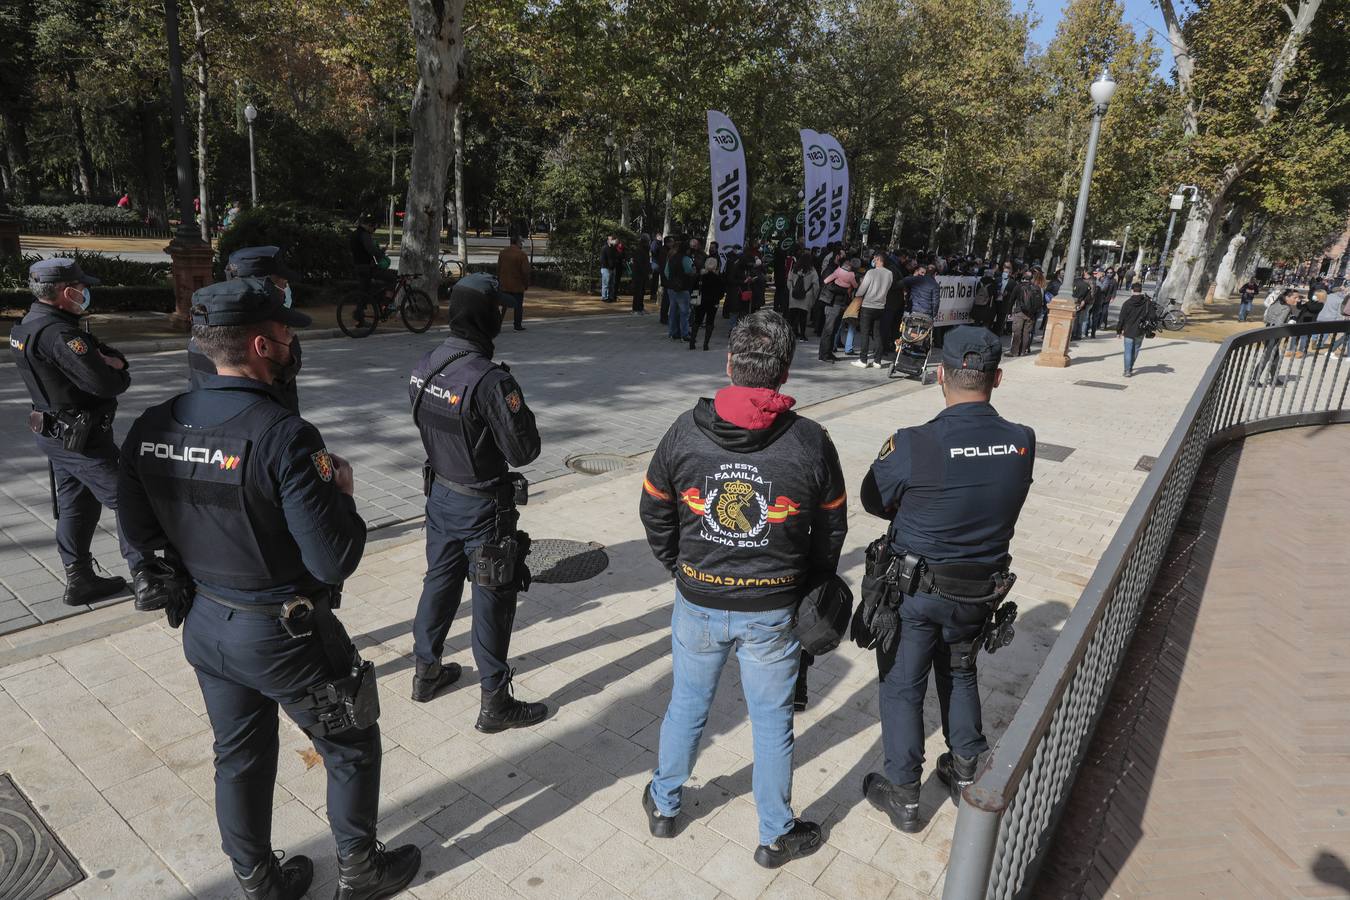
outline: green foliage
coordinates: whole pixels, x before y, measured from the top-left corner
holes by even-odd
[[[269,204],[242,211],[229,228],[224,231],[217,245],[217,269],[223,273],[224,263],[233,252],[244,247],[273,245],[281,248],[289,265],[303,274],[306,280],[329,280],[350,277],[352,273],[351,255],[348,244],[348,235],[354,226],[325,211],[291,204]]]
[[[141,220],[134,211],[111,206],[82,203],[61,205],[34,205],[18,206],[13,211],[27,223],[46,231],[91,231],[100,226],[133,226],[141,224]]]
[[[174,289],[170,286],[101,286],[94,288],[93,313],[144,311],[171,313],[175,307]],[[29,306],[33,301],[32,294],[26,289],[10,289],[0,283],[0,308],[19,309]]]
[[[636,233],[612,220],[589,219],[581,217],[571,217],[558,222],[555,230],[550,237],[550,247],[564,276],[579,278],[598,278],[599,255],[606,237],[612,233],[624,243],[626,251],[630,256],[637,240]]]
[[[157,286],[170,284],[170,263],[151,263],[128,260],[115,256],[107,256],[102,253],[76,250],[65,252],[67,256],[76,260],[82,270],[100,279],[99,291],[108,286]],[[44,257],[34,254],[24,254],[20,256],[0,256],[0,289],[27,289],[29,267]]]

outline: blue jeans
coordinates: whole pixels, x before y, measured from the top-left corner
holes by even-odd
[[[1123,337],[1124,351],[1124,363],[1123,368],[1124,372],[1128,373],[1132,372],[1139,353],[1142,347],[1143,337],[1133,338],[1128,337]]]
[[[844,333],[839,342],[843,344],[843,349],[846,355],[852,352],[858,325],[857,320],[847,320],[844,324]]]
[[[733,612],[703,607],[686,601],[677,589],[672,620],[673,682],[671,699],[662,724],[657,767],[653,775],[652,797],[659,812],[670,817],[680,812],[681,792],[693,769],[699,743],[722,669],[734,648],[740,665],[741,682],[752,727],[754,758],[752,789],[759,819],[759,843],[766,846],[791,829],[794,817],[791,807],[792,759],[794,738],[792,702],[801,647],[793,631],[793,609],[758,612]]]
[[[612,278],[613,274],[613,270],[605,268],[600,268],[601,284],[600,293],[602,300],[608,301],[612,299],[613,282]]]
[[[669,336],[687,340],[690,330],[691,296],[690,291],[673,291],[667,290],[670,302],[669,317]]]
[[[1240,301],[1238,312],[1238,321],[1243,322],[1247,321],[1249,315],[1253,304],[1251,299],[1249,299]]]

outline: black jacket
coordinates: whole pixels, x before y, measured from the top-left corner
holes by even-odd
[[[785,410],[767,428],[745,429],[718,416],[713,401],[704,397],[693,410],[680,416],[663,438],[650,462],[640,503],[640,516],[656,559],[675,575],[680,592],[690,601],[705,607],[741,611],[761,611],[796,606],[812,574],[835,574],[847,526],[846,491],[838,455],[823,426]]]
[[[1136,339],[1145,336],[1144,324],[1146,319],[1150,302],[1149,298],[1142,294],[1131,294],[1121,307],[1117,324],[1117,333],[1132,339]]]

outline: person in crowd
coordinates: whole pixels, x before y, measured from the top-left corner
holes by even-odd
[[[863,779],[863,796],[902,832],[920,832],[919,799],[925,748],[924,703],[931,670],[938,694],[943,735],[949,750],[936,760],[937,777],[947,785],[954,804],[974,779],[980,756],[989,749],[982,727],[976,659],[981,635],[1009,576],[1011,538],[1032,482],[1036,443],[1033,429],[1001,418],[991,404],[992,391],[1001,383],[1001,340],[986,329],[970,325],[954,326],[943,345],[938,379],[947,408],[927,424],[897,430],[882,446],[861,487],[863,509],[890,522],[886,540],[899,559],[916,558],[917,582],[903,586],[897,610],[898,628],[872,632],[879,673],[884,772],[871,772]],[[1015,447],[1017,452],[975,454],[968,448]]]
[[[374,239],[373,235],[377,225],[376,217],[368,211],[360,215],[354,228],[349,237],[349,250],[363,295],[370,295],[376,280],[384,287],[394,282],[397,277],[396,273],[390,271],[387,253]]]
[[[1131,286],[1131,293],[1122,306],[1116,325],[1117,338],[1123,339],[1123,375],[1127,378],[1133,377],[1135,364],[1147,333],[1146,327],[1148,322],[1150,301],[1143,293],[1143,284],[1138,282]]]
[[[1085,302],[1083,313],[1085,319],[1082,330],[1083,337],[1091,339],[1096,338],[1100,316],[1100,308],[1104,300],[1105,282],[1104,273],[1098,268],[1092,271],[1091,276],[1087,279],[1089,284],[1089,294]]]
[[[673,675],[670,702],[662,722],[656,768],[640,799],[653,838],[673,839],[682,809],[682,789],[694,769],[697,752],[722,669],[730,653],[736,653],[754,739],[753,795],[758,816],[758,846],[752,858],[761,866],[774,869],[817,850],[823,842],[819,825],[794,817],[791,802],[794,692],[801,648],[793,627],[797,607],[811,580],[835,575],[847,526],[846,494],[838,455],[824,427],[791,411],[794,399],[782,393],[796,349],[792,331],[781,315],[767,309],[744,317],[732,331],[727,366],[731,385],[682,414],[662,439],[648,467],[638,510],[653,554],[676,581],[671,644]]]
[[[313,881],[314,864],[304,855],[281,860],[274,854],[272,824],[279,749],[278,709],[308,736],[322,761],[328,788],[325,815],[337,847],[335,900],[372,900],[400,893],[420,871],[421,851],[412,843],[388,851],[377,839],[382,751],[375,666],[363,661],[335,611],[342,583],[354,573],[366,548],[367,528],[356,508],[352,467],[328,449],[319,430],[281,403],[272,382],[294,343],[292,329],[309,325],[309,316],[283,306],[281,292],[265,278],[240,278],[200,288],[192,297],[192,335],[217,368],[199,386],[148,409],[131,425],[123,445],[118,483],[119,521],[144,568],[135,577],[138,609],[164,611],[170,627],[182,627],[182,653],[193,668],[214,736],[215,808],[222,848],[248,900],[298,900]],[[217,448],[210,459],[152,452],[162,446]]]
[[[854,365],[864,368],[875,368],[880,366],[879,359],[883,352],[886,339],[880,327],[894,278],[893,272],[888,268],[883,254],[878,251],[873,258],[871,267],[865,274],[856,295],[862,299],[859,316],[860,354]]]
[[[861,305],[861,300],[855,291],[840,317],[835,345],[835,352],[850,356],[858,354],[855,348]],[[854,256],[849,259],[851,269],[859,283],[864,276],[868,267],[859,257]]]
[[[710,246],[711,251],[705,259],[700,279],[698,305],[692,307],[689,343],[689,349],[694,350],[696,346],[700,327],[704,328],[703,350],[708,350],[720,304],[727,290],[723,283],[721,268],[721,260],[716,250],[717,245],[714,241]]]
[[[821,361],[835,362],[839,359],[833,351],[836,341],[841,316],[851,300],[852,295],[857,286],[857,282],[850,260],[844,259],[823,280],[821,296],[825,309],[817,358]]]
[[[696,285],[698,274],[690,255],[690,246],[688,240],[680,240],[672,249],[667,259],[664,271],[670,303],[668,335],[671,339],[688,341],[690,335],[691,293]]]
[[[750,312],[757,312],[765,305],[767,285],[766,268],[763,256],[757,254],[750,269],[748,285],[751,293],[750,302]]]
[[[617,296],[618,276],[619,268],[623,262],[622,256],[618,246],[618,238],[613,234],[607,236],[600,252],[599,262],[600,274],[600,291],[602,301],[608,303],[614,302]]]
[[[1237,317],[1239,322],[1246,322],[1250,314],[1256,293],[1260,290],[1255,279],[1249,279],[1239,290],[1239,305]]]
[[[651,262],[652,242],[649,234],[640,235],[634,249],[632,264],[633,280],[633,287],[632,315],[645,315],[644,299],[646,295],[647,285],[652,273]]]
[[[1326,305],[1327,291],[1320,287],[1310,293],[1308,297],[1300,300],[1293,316],[1295,324],[1308,324],[1317,322]],[[1298,358],[1304,358],[1313,337],[1312,335],[1302,335],[1297,340],[1296,344],[1297,348],[1293,355]],[[1317,346],[1320,351],[1321,342],[1319,339]]]
[[[1038,266],[1022,272],[1010,299],[1011,308],[1012,338],[1009,356],[1016,357],[1031,354],[1032,341],[1036,322],[1040,316],[1045,302],[1045,278]]]
[[[1091,317],[1091,309],[1094,293],[1094,287],[1086,271],[1080,271],[1073,284],[1072,297],[1074,304],[1074,316],[1072,330],[1073,340],[1081,340],[1085,337],[1088,323]]]
[[[806,328],[808,315],[820,292],[821,286],[819,275],[816,270],[814,260],[809,250],[803,248],[797,256],[791,272],[787,277],[786,293],[789,301],[787,318],[799,342],[807,342]]]
[[[1110,307],[1118,290],[1114,266],[1108,266],[1097,283],[1097,291],[1094,298],[1096,315],[1096,329],[1106,329],[1109,318]]]
[[[523,305],[525,292],[529,286],[532,270],[530,260],[522,248],[520,236],[513,233],[509,239],[508,245],[498,253],[498,296],[504,301],[503,316],[507,305],[513,310],[513,327],[516,332],[524,331],[523,320]]]
[[[1280,361],[1279,347],[1281,340],[1277,337],[1270,337],[1265,340],[1262,358],[1258,362],[1250,378],[1250,383],[1255,386],[1262,386],[1275,383]],[[1267,308],[1263,317],[1263,325],[1269,329],[1289,324],[1297,299],[1298,292],[1292,288],[1282,288],[1277,298]],[[1266,370],[1266,377],[1262,380],[1261,373]]]

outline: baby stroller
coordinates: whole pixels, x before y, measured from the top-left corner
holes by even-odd
[[[926,362],[930,351],[933,326],[933,319],[927,315],[911,313],[905,316],[901,330],[900,337],[896,342],[896,354],[888,375],[892,378],[898,377],[917,378],[926,384]]]

